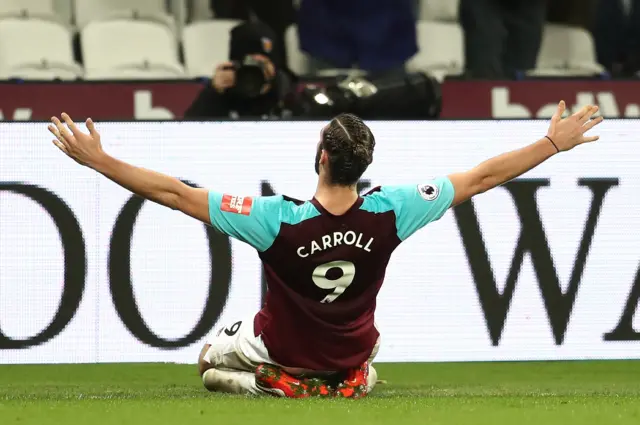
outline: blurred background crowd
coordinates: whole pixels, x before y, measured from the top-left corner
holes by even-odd
[[[438,117],[442,102],[440,86],[445,79],[485,80],[489,79],[516,80],[539,78],[637,79],[640,68],[640,0],[112,0],[0,0],[0,79],[13,81],[34,80],[201,80],[202,88],[183,114],[188,119],[323,117],[346,111],[358,113],[365,118],[422,119]]]

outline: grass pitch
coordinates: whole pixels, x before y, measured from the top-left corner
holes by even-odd
[[[250,425],[254,424],[305,425],[346,423],[350,425],[399,424],[512,425],[581,425],[640,424],[640,361],[602,362],[407,364],[378,364],[379,377],[388,381],[387,385],[378,386],[373,394],[362,400],[292,400],[221,395],[208,393],[202,387],[194,366],[166,364],[132,364],[0,366],[0,424],[52,424],[77,425],[121,424],[150,425],[206,423]]]

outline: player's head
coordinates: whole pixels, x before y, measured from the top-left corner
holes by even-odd
[[[327,182],[334,185],[347,186],[355,185],[372,161],[375,144],[375,139],[369,127],[357,116],[350,114],[340,114],[324,127],[321,133],[321,139],[318,145],[315,166],[316,172],[327,180]]]

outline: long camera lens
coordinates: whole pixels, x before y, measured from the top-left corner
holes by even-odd
[[[241,95],[252,98],[260,95],[262,88],[266,82],[265,73],[266,64],[249,56],[243,60],[236,72],[236,88]]]

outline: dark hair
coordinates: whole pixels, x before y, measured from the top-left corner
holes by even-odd
[[[352,114],[340,114],[331,121],[328,127],[324,130],[321,148],[327,151],[329,159],[329,177],[332,184],[348,186],[356,184],[373,159],[373,153],[375,145],[375,139],[369,127],[359,118]]]

